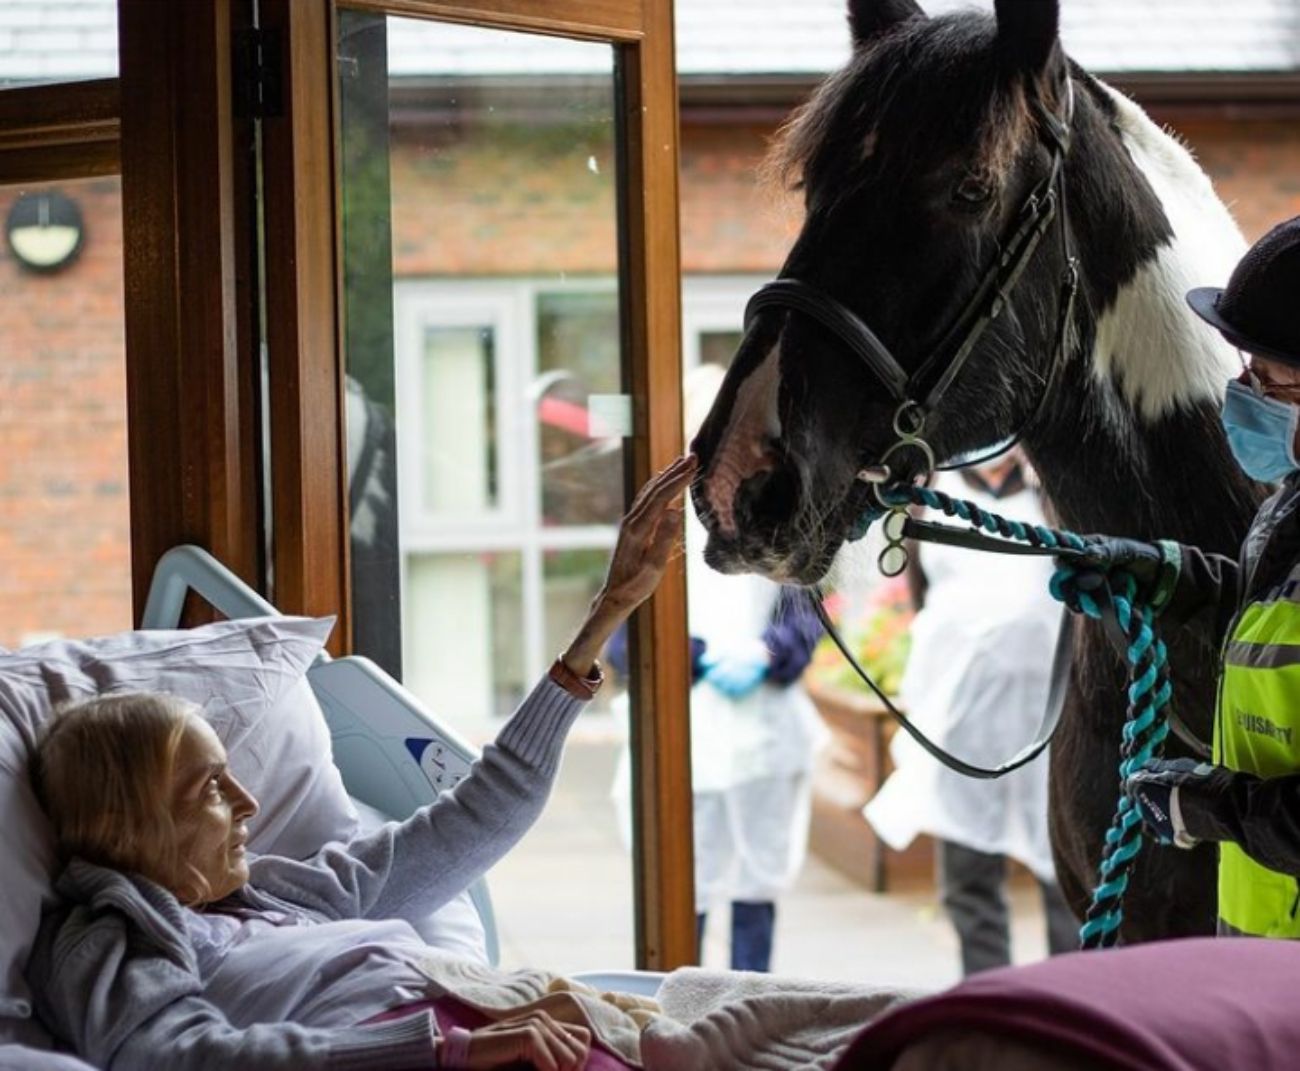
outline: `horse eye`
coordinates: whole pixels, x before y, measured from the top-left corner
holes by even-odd
[[[971,207],[984,205],[992,196],[993,188],[992,183],[976,175],[968,174],[961,181],[953,192],[953,200],[960,205]]]

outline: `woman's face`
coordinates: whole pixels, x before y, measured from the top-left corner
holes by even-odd
[[[258,803],[227,769],[225,749],[213,730],[200,716],[190,716],[178,749],[172,788],[172,799],[177,838],[177,872],[168,886],[185,903],[216,901],[244,886],[250,876],[244,850],[248,835],[245,823],[258,811]],[[196,871],[209,886],[204,890],[194,877]]]

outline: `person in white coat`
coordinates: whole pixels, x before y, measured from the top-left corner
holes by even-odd
[[[1053,566],[1051,559],[975,554],[965,549],[926,544],[912,549],[912,590],[918,611],[911,630],[912,644],[900,691],[904,707],[916,725],[945,749],[977,765],[998,765],[1031,741],[1044,713],[1061,610],[1047,590]],[[937,872],[942,901],[958,933],[964,975],[1010,963],[1009,915],[1004,888],[1007,856],[1025,865],[1040,882],[1051,953],[1077,948],[1077,925],[1057,887],[1048,841],[1047,754],[999,780],[970,779],[939,764],[904,733],[898,733],[891,747],[896,769],[863,812],[887,845],[902,851],[922,832],[937,839]],[[940,473],[935,488],[1017,521],[1044,523],[1038,495],[1026,480],[1026,467],[1014,452],[982,468]]]
[[[756,575],[723,575],[706,566],[703,553],[708,533],[688,509],[685,541],[688,585],[688,621],[694,660],[690,708],[697,935],[701,948],[710,907],[729,902],[731,915],[730,966],[738,970],[770,971],[778,896],[792,884],[805,860],[811,810],[811,781],[814,753],[825,732],[800,679],[822,630],[803,592],[781,586]],[[689,372],[685,382],[687,438],[707,413],[723,378],[723,369],[710,363]],[[629,767],[626,750],[616,778],[614,797],[623,813],[623,829],[628,831]],[[621,634],[607,658],[617,669],[626,664]]]

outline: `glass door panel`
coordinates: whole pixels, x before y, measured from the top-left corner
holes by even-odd
[[[379,661],[471,741],[486,744],[562,648],[601,582],[624,503],[625,386],[619,284],[613,47],[343,10],[339,26],[344,257],[354,649]],[[585,711],[571,736],[557,789],[540,823],[490,876],[507,965],[540,964],[561,970],[633,965],[632,866],[619,837],[609,794],[621,744],[608,693]],[[584,862],[616,877],[600,882],[603,940],[593,943]]]
[[[6,240],[0,255],[0,497],[0,647],[14,647],[62,635],[83,636],[132,627],[132,595],[128,490],[120,181],[107,179],[0,188],[0,217],[6,221]]]

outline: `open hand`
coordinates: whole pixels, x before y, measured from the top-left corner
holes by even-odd
[[[544,1011],[536,1010],[523,1015],[494,1023],[471,1032],[466,1067],[472,1071],[483,1071],[522,1064],[544,1071],[580,1071],[585,1065],[591,1046],[591,1032],[584,1027],[557,1021]]]
[[[604,586],[596,600],[627,615],[653,593],[663,575],[670,553],[680,532],[684,503],[681,497],[695,472],[698,462],[696,456],[687,454],[673,462],[644,485],[623,518]]]
[[[586,620],[562,659],[572,669],[584,677],[600,651],[618,626],[653,593],[662,578],[673,548],[682,530],[683,493],[696,471],[698,460],[694,455],[684,455],[645,483],[624,516],[603,587],[594,600]]]

